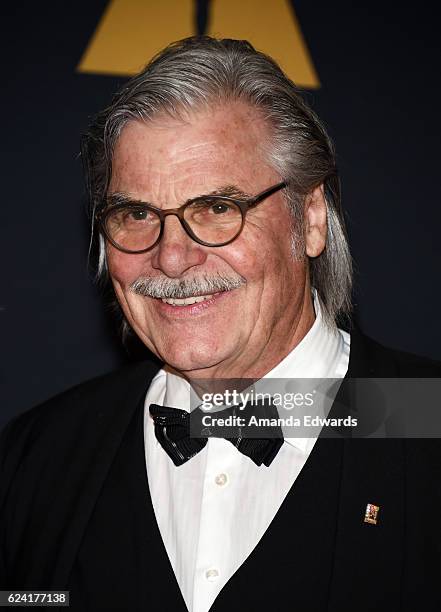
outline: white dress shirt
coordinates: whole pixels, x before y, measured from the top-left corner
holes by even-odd
[[[195,456],[181,466],[176,467],[155,437],[153,421],[148,410],[151,403],[189,410],[189,385],[184,379],[162,368],[154,378],[146,395],[144,425],[146,463],[150,492],[157,522],[169,559],[189,612],[207,612],[223,587],[255,548],[269,526],[308,458],[317,438],[287,438],[270,466],[258,466],[248,457],[239,452],[229,441],[219,438],[209,438],[205,447]],[[315,296],[314,304],[317,319],[302,341],[265,377],[278,378],[344,378],[348,368],[350,344],[350,335],[341,330],[332,331],[323,323],[319,301]]]

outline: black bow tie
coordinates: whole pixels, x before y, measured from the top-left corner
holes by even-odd
[[[175,465],[180,466],[194,456],[206,446],[208,437],[190,437],[190,413],[180,409],[150,404],[149,412],[154,421],[155,433],[156,437]],[[247,456],[258,466],[264,465],[269,466],[277,454],[284,441],[280,428],[277,428],[280,436],[266,439],[241,437],[239,432],[239,437],[226,437],[225,439],[232,443],[241,453]],[[192,418],[207,414],[198,408],[191,413]],[[235,413],[225,410],[222,415]]]

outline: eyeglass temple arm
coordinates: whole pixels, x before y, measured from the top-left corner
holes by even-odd
[[[271,187],[258,195],[250,201],[249,206],[253,206],[259,203],[264,199],[270,196],[276,192],[288,186],[288,182],[284,181],[280,183],[279,183],[274,186]]]

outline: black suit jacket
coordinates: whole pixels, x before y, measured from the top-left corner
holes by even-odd
[[[74,589],[73,610],[186,610],[160,537],[150,499],[143,451],[142,412],[144,397],[159,364],[144,361],[83,384],[15,418],[2,432],[0,448],[0,589]],[[312,610],[436,610],[441,605],[441,446],[438,440],[320,439],[271,525],[251,555],[223,589],[211,610]],[[441,377],[439,363],[386,349],[354,330],[352,334],[348,377]],[[367,502],[380,505],[379,523],[375,526],[362,522]]]

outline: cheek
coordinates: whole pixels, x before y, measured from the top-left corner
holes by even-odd
[[[129,285],[145,272],[148,266],[148,260],[145,254],[137,255],[132,255],[124,253],[112,247],[107,247],[107,261],[110,277],[124,288]]]
[[[266,281],[270,280],[264,277],[271,277],[271,281],[277,281],[281,276],[285,276],[292,268],[291,264],[295,262],[292,253],[292,216],[283,204],[270,218],[266,215],[251,218],[239,237],[231,246],[231,252],[229,256],[229,262],[249,280],[257,280],[262,279]]]
[[[285,240],[281,239],[272,232],[269,234],[264,234],[260,231],[258,236],[244,236],[239,238],[237,242],[225,258],[233,269],[246,278],[249,283],[252,282],[256,284],[271,285],[277,284],[292,268],[291,263],[294,263],[291,253],[290,239]]]
[[[227,246],[216,249],[216,255],[220,256],[228,265],[238,273],[245,277],[248,282],[262,280],[268,265],[276,260],[280,257],[278,244],[274,240],[272,233],[268,234],[261,227],[251,225],[245,227],[243,232],[234,242]]]

